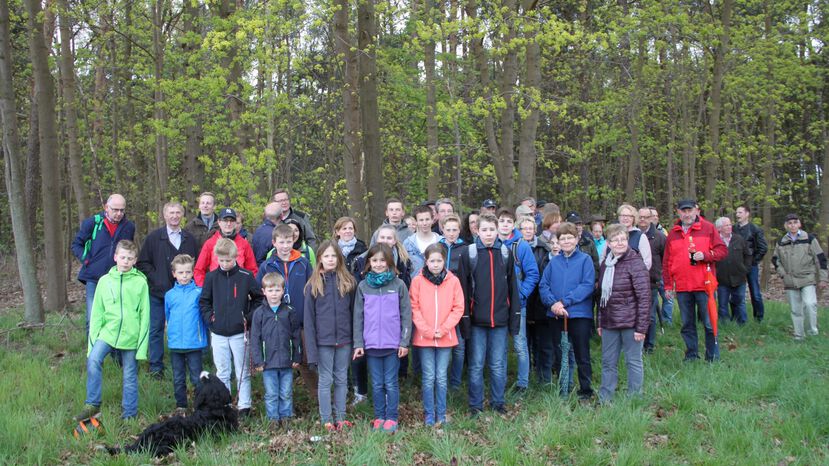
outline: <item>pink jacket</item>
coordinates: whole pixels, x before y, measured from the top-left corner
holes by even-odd
[[[415,326],[412,343],[417,347],[451,347],[456,346],[458,342],[455,328],[463,315],[464,307],[464,297],[462,288],[459,280],[452,272],[447,272],[445,279],[440,286],[436,286],[420,274],[414,278],[409,290],[412,312],[412,320]],[[438,329],[442,333],[442,338],[435,338],[435,334]]]

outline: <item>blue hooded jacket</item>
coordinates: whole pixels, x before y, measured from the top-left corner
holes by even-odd
[[[116,244],[122,240],[134,240],[135,224],[124,216],[117,225],[114,236],[110,236],[109,232],[104,224],[105,212],[103,211],[97,214],[87,218],[82,222],[80,228],[71,245],[72,254],[81,262],[81,268],[78,275],[78,280],[84,284],[88,281],[96,282],[115,265],[114,257]],[[95,239],[91,241],[89,250],[84,258],[85,243],[92,238],[94,229],[96,229],[95,216],[100,216],[99,230],[95,234]]]
[[[539,290],[543,304],[548,310],[546,315],[553,317],[551,306],[560,300],[571,318],[593,318],[593,303],[592,298],[595,280],[595,270],[590,256],[576,249],[568,258],[563,252],[553,257],[546,267],[539,285]]]
[[[521,308],[526,308],[528,298],[535,289],[539,282],[541,275],[531,247],[524,239],[517,228],[513,232],[511,237],[502,242],[513,251],[515,256],[515,274],[518,281],[521,304]]]
[[[266,273],[276,272],[283,276],[286,282],[283,300],[286,304],[290,304],[295,309],[300,310],[304,310],[304,289],[308,280],[312,273],[312,267],[307,259],[298,250],[292,249],[288,262],[283,262],[276,252],[265,262],[261,266],[256,277],[257,282],[261,287],[262,279]],[[299,321],[303,322],[304,312],[297,311]]]
[[[208,343],[207,332],[207,327],[202,319],[199,304],[202,289],[196,285],[194,280],[186,285],[182,285],[176,282],[173,288],[166,293],[164,298],[168,346],[171,350],[196,350],[206,348]]]

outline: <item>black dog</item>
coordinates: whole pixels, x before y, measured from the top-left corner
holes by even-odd
[[[131,453],[138,451],[147,450],[154,456],[160,457],[171,453],[177,446],[197,437],[206,431],[219,432],[235,430],[238,426],[237,411],[230,404],[232,400],[230,393],[224,384],[214,375],[202,371],[200,378],[201,384],[196,390],[194,406],[194,412],[188,416],[173,416],[161,422],[153,424],[143,431],[133,444],[119,448],[115,447],[108,447],[107,451],[113,455],[123,452]]]

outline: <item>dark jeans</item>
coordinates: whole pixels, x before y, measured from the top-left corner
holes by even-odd
[[[552,375],[555,356],[553,329],[553,321],[550,319],[538,319],[531,325],[527,326],[528,335],[531,348],[531,353],[534,372],[539,383],[546,384],[552,383]]]
[[[735,321],[741,325],[746,323],[747,317],[745,302],[745,298],[746,282],[736,287],[730,287],[726,285],[719,285],[717,290],[718,312],[720,320],[728,320]]]
[[[569,335],[578,368],[578,375],[579,385],[578,396],[589,396],[593,394],[592,383],[592,368],[590,356],[590,340],[593,328],[593,322],[592,318],[571,318],[568,323],[569,329]]]
[[[719,351],[708,314],[707,306],[708,300],[707,292],[701,291],[693,292],[678,292],[676,298],[681,311],[682,323],[681,334],[686,346],[685,360],[690,360],[699,359],[698,349],[697,320],[703,323],[705,334],[705,360],[710,361],[719,359]]]
[[[202,357],[202,349],[184,352],[170,351],[170,360],[173,372],[174,394],[176,401],[176,406],[180,408],[188,407],[186,379],[188,374],[191,384],[194,388],[199,386],[200,382],[199,378],[203,368]]]
[[[754,265],[750,270],[747,279],[754,318],[760,323],[764,317],[764,304],[759,281],[759,269],[758,265]]]
[[[164,333],[166,320],[165,316],[164,299],[150,295],[150,320],[148,350],[149,367],[150,373],[163,372],[164,368],[163,360],[164,352]]]
[[[646,350],[651,350],[655,347],[655,343],[657,331],[657,327],[659,324],[657,313],[660,312],[659,307],[659,292],[658,288],[651,288],[651,306],[650,308],[651,320],[643,347]]]

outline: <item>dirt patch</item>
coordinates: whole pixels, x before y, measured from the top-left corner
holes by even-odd
[[[24,303],[23,291],[20,282],[16,258],[11,254],[6,256],[0,256],[0,312],[7,309],[23,307]],[[69,309],[81,309],[85,304],[85,287],[76,278],[81,265],[74,259],[66,276],[66,284]],[[46,279],[46,272],[47,263],[40,261],[38,265],[38,280],[42,285]],[[45,301],[45,289],[41,284],[41,296]]]

